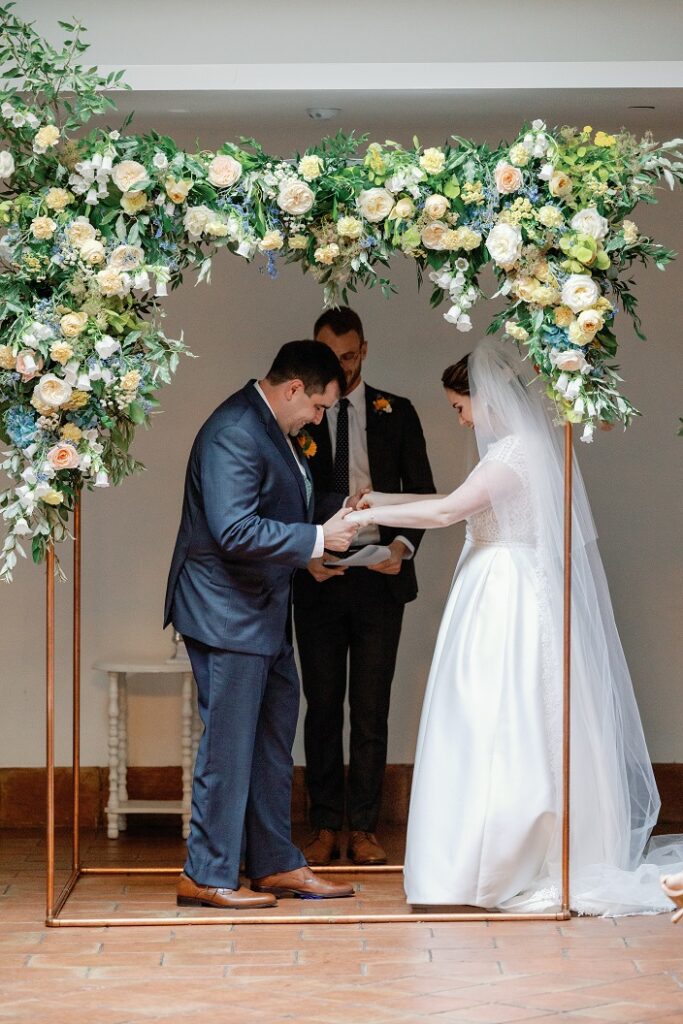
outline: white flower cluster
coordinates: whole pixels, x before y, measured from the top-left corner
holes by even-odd
[[[467,283],[466,273],[469,268],[469,262],[460,256],[454,263],[455,274],[449,268],[430,272],[429,278],[437,287],[448,293],[452,305],[444,315],[444,319],[455,326],[460,332],[468,332],[472,327],[471,319],[467,312],[476,302],[478,297],[477,289],[471,284]]]

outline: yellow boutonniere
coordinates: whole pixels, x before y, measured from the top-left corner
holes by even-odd
[[[373,407],[377,413],[381,413],[388,414],[392,412],[392,406],[388,399],[383,396],[378,396],[373,402]]]
[[[317,444],[311,436],[306,430],[301,430],[297,436],[297,441],[305,457],[310,458],[314,457],[317,451]]]

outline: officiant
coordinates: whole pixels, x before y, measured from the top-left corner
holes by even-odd
[[[311,559],[307,569],[298,571],[294,582],[294,615],[307,709],[304,728],[306,775],[312,832],[302,851],[311,865],[325,865],[340,856],[340,834],[346,821],[349,830],[348,857],[356,864],[385,864],[387,856],[376,834],[386,762],[390,696],[405,604],[418,596],[414,559],[423,532],[369,527],[359,532],[354,546],[386,545],[383,559],[368,567],[334,568],[327,557]],[[319,425],[309,425],[300,437],[317,493],[336,492],[343,496],[365,487],[388,492],[435,493],[435,489],[420,421],[410,400],[370,386],[361,378],[368,347],[360,317],[348,307],[326,310],[315,323],[314,338],[334,351],[343,368],[347,385],[345,395],[328,411]],[[350,751],[348,777],[345,783],[343,748],[344,706],[348,683],[350,720]]]

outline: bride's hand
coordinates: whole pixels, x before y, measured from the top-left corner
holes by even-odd
[[[361,495],[355,507],[358,509],[368,509],[382,504],[382,493],[366,489]]]
[[[369,524],[369,517],[367,512],[360,511],[356,510],[349,513],[345,518],[345,522],[353,524],[359,529],[360,529]]]

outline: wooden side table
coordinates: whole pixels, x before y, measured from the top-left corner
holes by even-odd
[[[188,838],[190,827],[192,776],[194,761],[201,732],[201,725],[194,696],[194,681],[189,660],[179,659],[163,662],[141,662],[97,661],[93,667],[109,675],[108,734],[109,796],[107,807],[107,836],[116,839],[121,831],[126,829],[126,819],[128,814],[163,814],[176,813],[182,816],[182,838]],[[163,675],[181,676],[181,734],[182,798],[178,800],[129,800],[127,790],[128,742],[127,714],[128,710],[128,679],[133,675]]]

